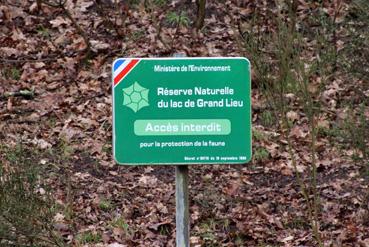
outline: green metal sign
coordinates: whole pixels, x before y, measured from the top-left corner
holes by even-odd
[[[113,74],[113,145],[114,157],[117,163],[125,165],[186,164],[238,164],[248,162],[251,158],[251,99],[250,62],[245,58],[121,58],[114,61],[112,70]]]

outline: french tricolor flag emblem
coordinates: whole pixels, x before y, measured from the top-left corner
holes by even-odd
[[[129,72],[133,70],[134,67],[138,64],[139,60],[140,59],[116,59],[113,65],[113,82],[114,86],[115,86],[123,80],[123,78],[127,76]]]

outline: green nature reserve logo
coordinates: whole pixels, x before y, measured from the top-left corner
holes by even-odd
[[[124,94],[123,105],[124,105],[130,108],[135,112],[139,111],[142,108],[149,105],[148,97],[149,89],[142,87],[137,81],[130,86],[126,88],[123,89],[123,96]]]

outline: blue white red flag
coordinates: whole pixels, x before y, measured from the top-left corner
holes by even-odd
[[[118,59],[114,62],[113,67],[113,82],[114,86],[115,86],[123,80],[123,78],[127,76],[129,72],[133,70],[134,67],[138,64],[139,60],[140,59]]]

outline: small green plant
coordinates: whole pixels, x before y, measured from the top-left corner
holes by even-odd
[[[199,237],[202,239],[204,246],[210,246],[215,247],[222,246],[219,242],[219,238],[217,232],[222,231],[220,232],[225,232],[229,233],[231,232],[230,225],[230,220],[228,219],[217,219],[214,217],[209,217],[205,219],[199,224],[198,238]],[[230,238],[234,238],[234,232],[232,232],[229,236]],[[239,246],[243,246],[241,245],[236,245]]]
[[[52,129],[56,126],[57,122],[57,121],[56,117],[52,116],[48,119],[47,124],[50,129]]]
[[[48,38],[52,35],[50,35],[50,30],[47,28],[43,26],[39,26],[36,31],[37,31],[37,34],[42,37],[44,38]]]
[[[18,69],[14,67],[10,67],[12,68],[6,68],[2,70],[2,74],[3,74],[5,78],[16,80],[19,80],[21,76],[21,71]]]
[[[161,7],[168,3],[168,0],[153,0],[154,4],[160,7]]]
[[[21,75],[21,74],[20,70],[16,68],[12,68],[11,71],[11,78],[15,80],[19,80]]]
[[[212,247],[219,246],[217,243],[216,234],[217,222],[213,219],[209,219],[207,220],[201,224],[200,225],[200,236],[206,244],[206,246],[214,246]]]
[[[127,3],[129,6],[133,6],[137,5],[142,1],[138,0],[128,0]]]
[[[121,217],[116,218],[110,223],[112,227],[117,227],[125,231],[126,232],[128,231],[129,227],[129,226],[126,222],[126,221],[123,216],[119,216]]]
[[[272,112],[268,110],[266,110],[262,112],[260,116],[260,120],[262,125],[266,127],[272,127],[275,123],[276,121],[274,116]]]
[[[100,234],[96,232],[89,231],[87,232],[82,233],[77,236],[77,240],[79,244],[91,244],[101,242],[102,240],[101,234]]]
[[[168,235],[166,236],[170,235],[170,226],[169,228],[168,224],[162,224],[164,225],[160,225],[158,229],[159,230],[159,234],[162,235]]]
[[[317,126],[317,135],[320,137],[326,137],[331,139],[331,142],[336,141],[342,140],[344,138],[344,134],[342,129],[338,126],[337,125],[333,125],[331,128],[323,127],[319,126],[318,128]]]
[[[293,217],[293,218],[289,220],[290,221],[284,223],[284,225],[286,228],[295,229],[300,229],[304,230],[309,228],[309,222],[307,220],[302,217]]]
[[[133,236],[135,232],[134,228],[130,227],[123,216],[120,216],[114,219],[109,223],[110,227],[114,228],[118,228],[122,230],[128,236]],[[164,233],[166,230],[164,226],[163,227],[159,227],[159,231],[160,233]]]
[[[257,162],[259,161],[263,161],[267,160],[269,156],[269,152],[264,148],[263,147],[259,147],[258,149],[257,147],[253,155],[253,159]]]
[[[254,129],[253,128],[252,134],[254,139],[258,141],[262,141],[267,139],[267,138],[264,133],[258,130]]]
[[[99,208],[104,211],[108,211],[112,209],[112,205],[111,201],[104,199],[102,199],[99,203]]]
[[[112,148],[111,143],[107,142],[103,145],[102,150],[102,152],[109,154],[112,152]]]
[[[170,25],[171,24],[173,26],[188,26],[189,24],[189,19],[187,15],[185,13],[181,12],[178,15],[176,12],[172,11],[170,12],[169,12],[166,18]]]
[[[60,141],[57,147],[57,149],[62,160],[69,160],[74,151],[73,147],[69,145],[69,144],[65,136],[62,136],[60,139]]]
[[[237,235],[235,239],[235,242],[236,246],[244,246],[244,241],[242,237],[243,236]]]
[[[145,32],[142,30],[136,30],[138,31],[133,31],[131,35],[131,40],[136,41],[140,40],[141,38],[145,36]]]

